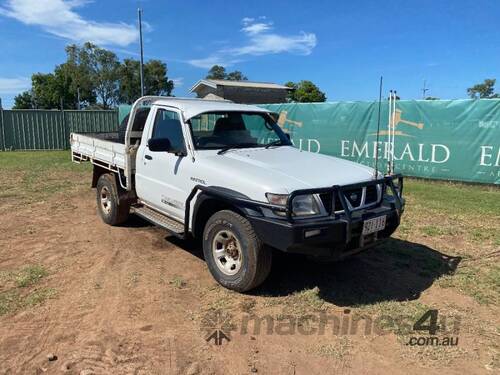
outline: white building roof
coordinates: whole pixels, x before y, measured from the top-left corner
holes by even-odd
[[[273,83],[264,82],[244,81],[218,80],[212,79],[202,79],[192,86],[189,92],[195,92],[197,88],[203,85],[211,87],[215,89],[219,86],[241,87],[261,89],[273,89],[292,90],[290,87]]]
[[[208,100],[224,100],[228,101],[228,100],[221,97],[212,93],[210,93],[208,94],[201,99]]]

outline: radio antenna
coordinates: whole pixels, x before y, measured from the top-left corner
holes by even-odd
[[[383,78],[384,77],[380,76],[379,91],[378,111],[377,128],[376,140],[375,161],[375,172],[374,179],[378,179],[378,168],[379,146],[379,136],[380,126],[381,108],[382,92]]]
[[[393,92],[393,100],[392,121],[392,136],[391,143],[392,141],[391,154],[391,175],[394,174],[395,168],[395,155],[394,157],[395,151],[395,141],[396,113],[396,109],[397,93],[395,89]]]
[[[390,166],[391,160],[390,155],[391,135],[391,122],[392,102],[392,90],[390,90],[389,92],[389,96],[388,105],[389,103],[388,112],[388,118],[387,143],[386,147],[388,151],[386,152],[387,154],[387,175],[391,174],[390,173]]]

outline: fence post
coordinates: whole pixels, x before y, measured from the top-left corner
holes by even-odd
[[[0,123],[2,139],[2,147],[3,151],[6,151],[6,145],[5,132],[4,115],[2,101],[1,97],[0,100]]]
[[[62,144],[65,150],[66,149],[68,148],[67,142],[68,142],[67,132],[68,134],[68,129],[66,129],[66,123],[63,100],[62,98],[60,99],[61,111],[62,131],[63,142]]]

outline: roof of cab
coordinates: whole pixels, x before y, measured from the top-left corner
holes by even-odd
[[[183,114],[186,120],[203,113],[210,112],[221,111],[225,112],[238,111],[250,112],[269,113],[269,110],[253,105],[238,104],[225,100],[211,100],[191,98],[164,97],[156,97],[151,104],[168,106],[176,108],[183,112]]]

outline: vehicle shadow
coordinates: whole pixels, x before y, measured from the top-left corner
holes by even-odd
[[[204,261],[204,256],[201,241],[196,240],[191,238],[187,239],[181,239],[174,236],[166,236],[164,240],[188,252],[192,255]]]
[[[292,256],[285,254],[278,254],[273,260],[273,268],[269,277],[263,285],[254,291],[252,295],[273,296],[286,296],[302,290],[318,287],[321,299],[339,306],[351,306],[376,303],[386,301],[401,301],[417,299],[421,293],[431,286],[435,280],[444,275],[453,274],[462,258],[447,255],[421,244],[390,238],[385,242],[372,249],[340,262],[325,264],[306,259],[302,256]]]
[[[134,214],[132,214],[128,217],[127,221],[121,224],[122,227],[130,228],[134,228],[151,227],[155,225],[153,224],[139,216]]]
[[[376,247],[342,261],[330,263],[320,263],[300,255],[285,254],[276,250],[274,253],[272,270],[264,284],[252,291],[248,292],[249,295],[273,297],[284,296],[312,288],[318,287],[320,298],[338,306],[353,306],[388,301],[402,301],[418,299],[423,291],[429,288],[435,280],[444,275],[449,275],[454,273],[462,258],[445,254],[421,244],[394,238],[390,238]],[[192,240],[183,240],[167,234],[163,240],[176,246],[203,260],[203,253],[200,241]],[[132,215],[133,219],[128,222],[127,226],[134,227],[151,226],[151,224],[139,217]]]

